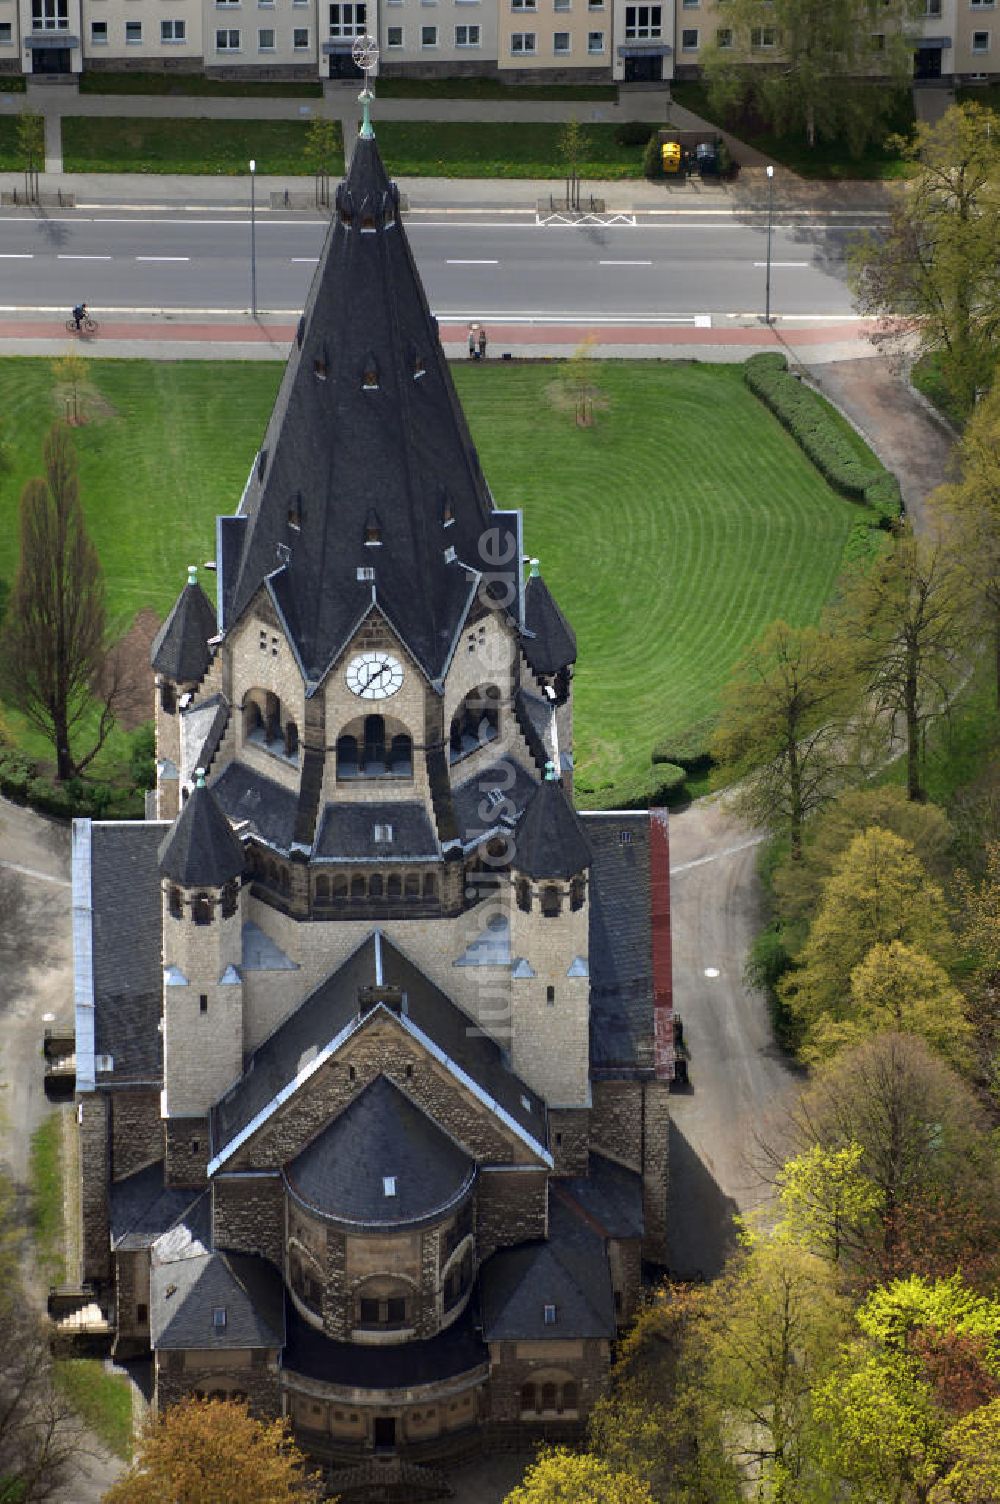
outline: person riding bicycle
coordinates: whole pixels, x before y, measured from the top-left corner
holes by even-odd
[[[81,329],[82,322],[87,317],[87,306],[84,302],[74,306],[72,310],[72,315],[77,331]]]

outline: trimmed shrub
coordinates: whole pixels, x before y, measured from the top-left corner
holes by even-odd
[[[619,145],[624,147],[639,146],[645,146],[656,129],[649,123],[645,122],[628,121],[623,123],[617,127],[614,133],[615,142]]]
[[[662,157],[657,133],[654,131],[650,136],[645,149],[643,160],[643,173],[646,178],[652,180],[660,180],[663,176]]]
[[[654,767],[664,764],[675,764],[688,773],[705,773],[716,765],[710,750],[710,746],[715,724],[709,720],[704,720],[692,726],[685,731],[674,736],[665,738],[655,744],[651,754],[651,761]]]
[[[156,783],[155,732],[154,722],[150,721],[139,727],[132,735],[130,743],[129,763],[132,780],[136,787],[144,790],[154,788]]]
[[[7,796],[16,799],[26,799],[29,784],[35,775],[35,765],[24,753],[11,748],[0,749],[0,791]]]
[[[751,356],[744,364],[745,381],[750,389],[775,415],[800,446],[834,490],[845,497],[869,505],[877,515],[879,526],[890,527],[898,520],[902,505],[898,482],[895,476],[858,456],[834,423],[823,401],[788,370],[785,356],[775,351]]]

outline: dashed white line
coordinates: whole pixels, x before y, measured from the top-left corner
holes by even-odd
[[[0,259],[34,259],[33,253],[0,253]]]
[[[185,263],[189,262],[191,258],[187,256],[161,256],[139,255],[134,258],[138,262],[176,262]]]
[[[292,257],[291,260],[292,264],[318,264],[319,258],[317,257]]]
[[[601,260],[598,265],[605,266],[612,266],[633,267],[642,266],[647,267],[653,264],[651,260]]]
[[[59,253],[56,259],[75,260],[108,261],[112,260],[111,255],[87,255],[79,254]]]
[[[447,259],[446,265],[471,265],[494,266],[499,264],[498,259]]]
[[[803,268],[807,267],[811,264],[806,261],[776,261],[772,260],[770,264],[772,268]],[[755,261],[752,265],[756,268],[762,268],[766,267],[768,263],[764,261]]]

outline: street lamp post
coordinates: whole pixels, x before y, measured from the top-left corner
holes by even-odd
[[[771,301],[771,268],[773,213],[773,189],[774,167],[769,164],[766,169],[768,184],[767,233],[765,304],[765,323],[770,325],[771,321],[770,305]]]
[[[257,318],[256,265],[255,222],[255,185],[256,163],[255,159],[250,159],[249,167],[251,182],[251,311],[253,319]]]

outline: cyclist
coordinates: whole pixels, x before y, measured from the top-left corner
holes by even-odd
[[[79,333],[83,321],[87,314],[87,305],[84,303],[79,303],[72,308],[72,317],[75,323],[76,329]]]

